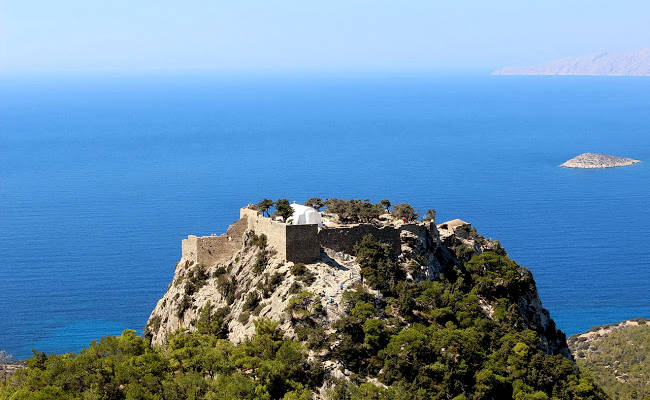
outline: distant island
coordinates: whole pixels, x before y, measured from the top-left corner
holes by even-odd
[[[603,76],[650,76],[650,47],[638,50],[612,53],[602,52],[580,57],[569,57],[533,66],[512,66],[502,68],[493,72],[492,75],[580,75]]]
[[[571,168],[593,169],[600,168],[604,168],[619,167],[631,165],[638,163],[641,161],[629,158],[617,157],[605,154],[589,153],[583,153],[561,164],[560,167]]]

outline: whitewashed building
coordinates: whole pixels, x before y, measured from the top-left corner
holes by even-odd
[[[315,209],[311,207],[299,204],[293,203],[291,206],[293,210],[293,214],[291,220],[293,225],[316,224],[322,227],[321,213]]]

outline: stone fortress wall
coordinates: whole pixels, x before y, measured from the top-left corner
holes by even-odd
[[[354,224],[356,225],[332,228],[323,228],[318,233],[318,239],[321,246],[338,252],[342,252],[353,255],[355,253],[354,248],[356,244],[360,241],[368,234],[373,235],[377,240],[390,244],[394,255],[399,255],[401,247],[400,236],[400,231],[393,227],[388,226],[378,227],[368,224]]]
[[[401,243],[400,236],[402,231],[408,231],[417,235],[425,234],[431,227],[421,224],[404,224],[398,227],[388,226],[377,226],[370,224],[359,224],[337,227],[319,227],[315,225],[290,225],[265,217],[255,210],[243,207],[240,211],[240,220],[231,225],[225,234],[218,236],[207,236],[199,237],[191,235],[183,241],[182,257],[187,260],[192,260],[198,264],[207,266],[227,262],[243,245],[244,235],[248,231],[266,235],[268,245],[276,251],[278,255],[287,261],[309,263],[320,259],[321,248],[328,248],[335,251],[354,255],[354,247],[365,235],[370,234],[380,241],[389,243],[395,256],[401,254]]]
[[[236,252],[240,249],[243,244],[244,235],[248,227],[245,220],[240,219],[230,226],[226,233],[218,236],[206,236],[198,237],[190,234],[187,239],[182,239],[182,258],[186,260],[193,260],[196,264],[208,266],[228,261],[232,256]]]
[[[296,262],[311,262],[320,258],[320,247],[318,243],[318,225],[289,225],[263,216],[258,211],[246,208],[240,209],[240,218],[247,220],[248,230],[255,232],[257,234],[265,234],[267,238],[267,242],[284,260]]]

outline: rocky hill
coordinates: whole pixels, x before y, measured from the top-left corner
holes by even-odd
[[[238,342],[255,333],[254,320],[260,317],[269,318],[280,322],[280,328],[290,337],[298,337],[294,316],[286,312],[295,296],[309,293],[313,302],[323,311],[316,323],[325,330],[342,317],[345,290],[362,287],[361,266],[353,255],[322,247],[321,259],[309,264],[287,262],[277,255],[275,249],[268,245],[268,238],[258,236],[253,231],[239,232],[241,238],[230,237],[231,242],[241,241],[242,246],[231,254],[230,259],[220,264],[208,265],[195,265],[192,260],[181,258],[175,268],[175,273],[167,292],[158,302],[149,319],[144,333],[156,344],[164,343],[170,333],[183,329],[194,332],[202,311],[207,307],[216,310],[223,320],[223,332],[231,341]],[[468,224],[458,219],[437,226],[421,221],[423,235],[417,236],[408,231],[401,231],[401,253],[398,260],[399,266],[405,273],[405,279],[416,282],[438,278],[440,274],[460,266],[472,256],[488,250],[503,250],[496,242],[483,238]],[[558,330],[541,304],[530,272],[522,269],[522,275],[518,279],[527,289],[517,294],[516,303],[524,328],[534,330],[541,338],[540,346],[547,354],[562,354],[569,357],[569,351],[563,334]],[[480,299],[483,312],[489,317],[497,306],[487,297]],[[404,224],[385,215],[374,224],[387,226]],[[379,291],[368,288],[379,300],[383,296]],[[235,232],[234,225],[228,232]]]
[[[617,323],[594,327],[587,332],[571,336],[568,341],[571,350],[579,366],[592,374],[601,386],[612,398],[621,400],[636,399],[650,399],[650,320],[641,318]]]
[[[331,199],[325,202],[326,210],[321,216],[324,226],[284,224],[297,219],[286,198],[241,209],[241,217],[223,236],[185,238],[181,257],[167,292],[156,304],[141,338],[128,329],[119,337],[105,337],[77,354],[51,355],[36,352],[25,370],[17,371],[0,389],[0,398],[209,399],[357,400],[492,399],[540,400],[547,399],[604,399],[608,397],[572,360],[565,337],[542,306],[531,272],[514,262],[499,243],[481,236],[471,225],[458,219],[435,225],[435,211],[428,210],[425,220],[419,221],[415,210],[407,204],[391,205],[387,200],[375,205],[368,201]],[[272,203],[278,210],[273,216],[264,217]],[[316,208],[322,206],[320,199],[311,199]]]
[[[650,48],[640,49],[641,50],[614,53],[602,52],[580,57],[569,57],[533,66],[521,66],[505,67],[493,72],[493,75],[594,75],[617,76],[650,76]]]

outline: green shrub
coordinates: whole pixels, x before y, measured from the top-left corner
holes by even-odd
[[[266,269],[268,262],[267,253],[263,250],[262,250],[257,253],[255,262],[253,268],[254,273],[259,274],[260,274]]]
[[[297,279],[307,285],[311,284],[316,278],[316,275],[312,272],[302,263],[297,263],[292,266],[290,270],[291,274],[297,277]]]
[[[328,212],[338,215],[339,219],[343,222],[369,222],[378,219],[379,217],[384,211],[383,207],[379,204],[372,204],[368,199],[364,200],[355,199],[347,200],[333,198],[325,201]]]
[[[273,207],[274,202],[270,199],[265,199],[261,201],[256,205],[256,209],[262,213],[264,215],[269,216],[269,209]]]
[[[290,287],[289,286],[288,293],[290,294],[294,294],[299,293],[302,289],[302,285],[300,282],[294,281]]]
[[[392,249],[389,244],[380,242],[371,235],[366,235],[360,242],[355,245],[355,251],[358,262],[361,268],[362,279],[372,288],[387,293],[392,291],[398,280],[404,279],[404,274],[392,255]]]
[[[252,315],[257,316],[259,315],[266,305],[263,303],[259,303],[251,313]]]
[[[436,210],[432,209],[428,209],[424,218],[423,219],[424,221],[431,222],[435,222],[436,212]]]
[[[326,348],[328,344],[327,337],[325,330],[322,326],[318,326],[314,324],[299,324],[294,327],[294,330],[298,339],[306,343],[307,347],[314,350],[322,349]]]
[[[291,218],[293,214],[293,209],[287,199],[280,199],[275,202],[275,206],[278,215],[282,218],[285,223],[289,223]]]
[[[251,239],[251,245],[256,246],[261,249],[262,249],[266,248],[267,244],[267,236],[263,233],[259,235],[253,235]]]
[[[390,200],[386,199],[382,200],[381,200],[379,204],[381,205],[386,212],[390,212],[391,203]]]
[[[199,333],[213,335],[223,339],[227,338],[228,332],[228,328],[227,326],[229,321],[228,317],[230,313],[229,307],[220,308],[215,310],[213,306],[209,300],[201,309],[199,315],[199,319],[193,324]]]
[[[230,276],[226,274],[222,274],[217,279],[217,288],[219,292],[225,299],[227,304],[232,304],[236,297],[236,292],[237,284],[235,278]]]
[[[251,311],[255,309],[260,302],[261,300],[259,294],[255,291],[248,293],[246,300],[241,308],[245,311]]]
[[[321,210],[319,209],[325,206],[325,204],[321,198],[309,198],[305,203],[306,206],[311,207],[319,211]]]
[[[208,282],[209,276],[205,267],[201,265],[189,271],[186,277],[185,292],[186,295],[191,296],[198,291]]]
[[[174,282],[174,287],[176,287],[180,285],[183,281],[185,277],[184,275],[180,275]]]
[[[404,219],[407,221],[414,221],[418,219],[418,214],[415,210],[410,204],[406,203],[401,203],[393,206],[392,214],[394,218],[400,219]]]
[[[305,274],[308,271],[304,263],[295,263],[290,269],[291,274],[295,276],[301,276]]]
[[[258,283],[257,287],[262,294],[263,298],[268,298],[275,290],[281,283],[284,278],[284,274],[279,272],[275,272],[274,274],[270,276],[266,273],[263,280]]]
[[[193,303],[192,297],[186,294],[182,297],[181,303],[180,301],[179,306],[177,313],[177,316],[181,319],[185,312]]]
[[[238,323],[239,321],[242,325],[246,325],[248,323],[250,316],[250,312],[245,311],[247,312],[242,312],[238,317]]]
[[[227,273],[227,271],[225,267],[220,267],[216,268],[212,275],[213,278],[217,278]]]
[[[145,329],[145,331],[152,332],[150,333],[158,332],[159,329],[161,325],[162,320],[161,316],[157,315],[155,315],[149,320]]]
[[[323,311],[321,303],[317,300],[317,296],[313,292],[305,291],[291,297],[285,310],[287,311],[292,318],[299,319],[310,318],[322,313]]]

